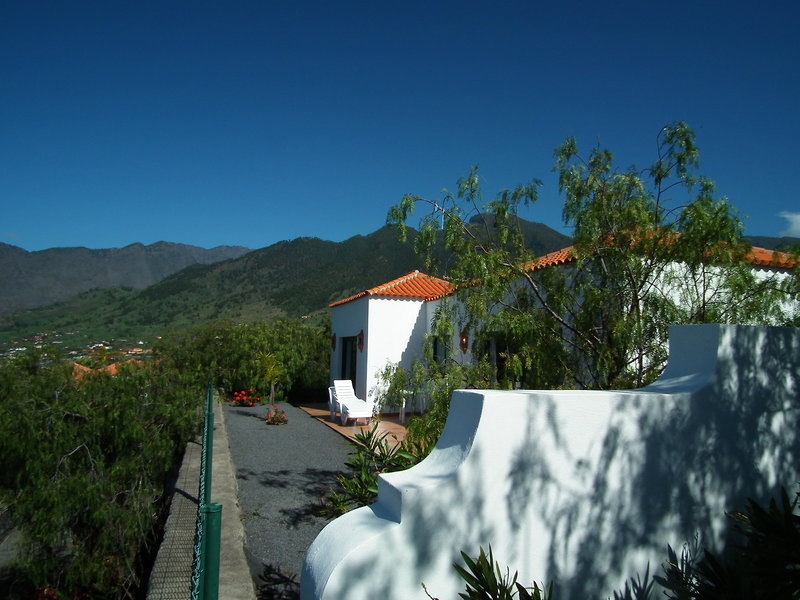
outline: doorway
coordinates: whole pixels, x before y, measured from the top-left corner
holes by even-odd
[[[351,336],[341,338],[341,368],[340,373],[341,379],[348,379],[352,381],[354,389],[356,385],[356,378],[357,370],[356,366],[357,360],[357,336]]]

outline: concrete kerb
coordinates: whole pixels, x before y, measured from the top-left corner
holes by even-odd
[[[215,424],[213,456],[212,501],[223,505],[220,552],[219,598],[227,600],[255,600],[256,596],[252,578],[244,550],[245,537],[238,500],[236,474],[232,461],[228,441],[227,430],[220,402],[214,401]]]
[[[189,599],[191,590],[192,563],[200,467],[200,444],[191,441],[187,447],[176,484],[162,542],[149,581],[147,600],[158,600]],[[244,533],[238,501],[238,493],[235,471],[231,458],[224,416],[219,401],[214,401],[215,419],[212,476],[212,502],[222,504],[222,518],[220,550],[219,598],[226,600],[255,600],[256,596],[252,578],[244,552]]]

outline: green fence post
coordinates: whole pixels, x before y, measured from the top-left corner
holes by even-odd
[[[204,574],[204,600],[218,600],[219,586],[220,547],[221,527],[221,517],[222,505],[215,503],[202,506],[206,519],[204,564],[203,568]]]
[[[204,474],[205,478],[204,489],[204,497],[200,500],[204,504],[211,504],[211,498],[212,473],[213,455],[213,442],[214,416],[212,400],[213,400],[213,393],[211,385],[209,384],[207,393],[206,412],[206,437],[203,441],[205,456]]]
[[[205,511],[205,505],[200,505],[198,512],[199,525],[198,530],[200,535],[197,562],[198,560],[198,575],[196,592],[198,600],[205,600],[205,592],[206,570],[205,559],[207,552],[207,521]]]

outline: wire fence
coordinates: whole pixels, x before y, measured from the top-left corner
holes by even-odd
[[[192,585],[191,600],[218,600],[221,514],[222,504],[211,503],[214,417],[213,409],[214,393],[211,385],[209,384],[206,401],[206,410],[202,435],[202,444],[198,499],[198,509],[196,523],[194,554],[192,574]]]

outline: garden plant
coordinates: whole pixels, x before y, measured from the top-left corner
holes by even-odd
[[[265,423],[269,425],[282,425],[288,423],[288,418],[285,412],[281,409],[274,405],[272,405],[269,409],[264,419]]]

